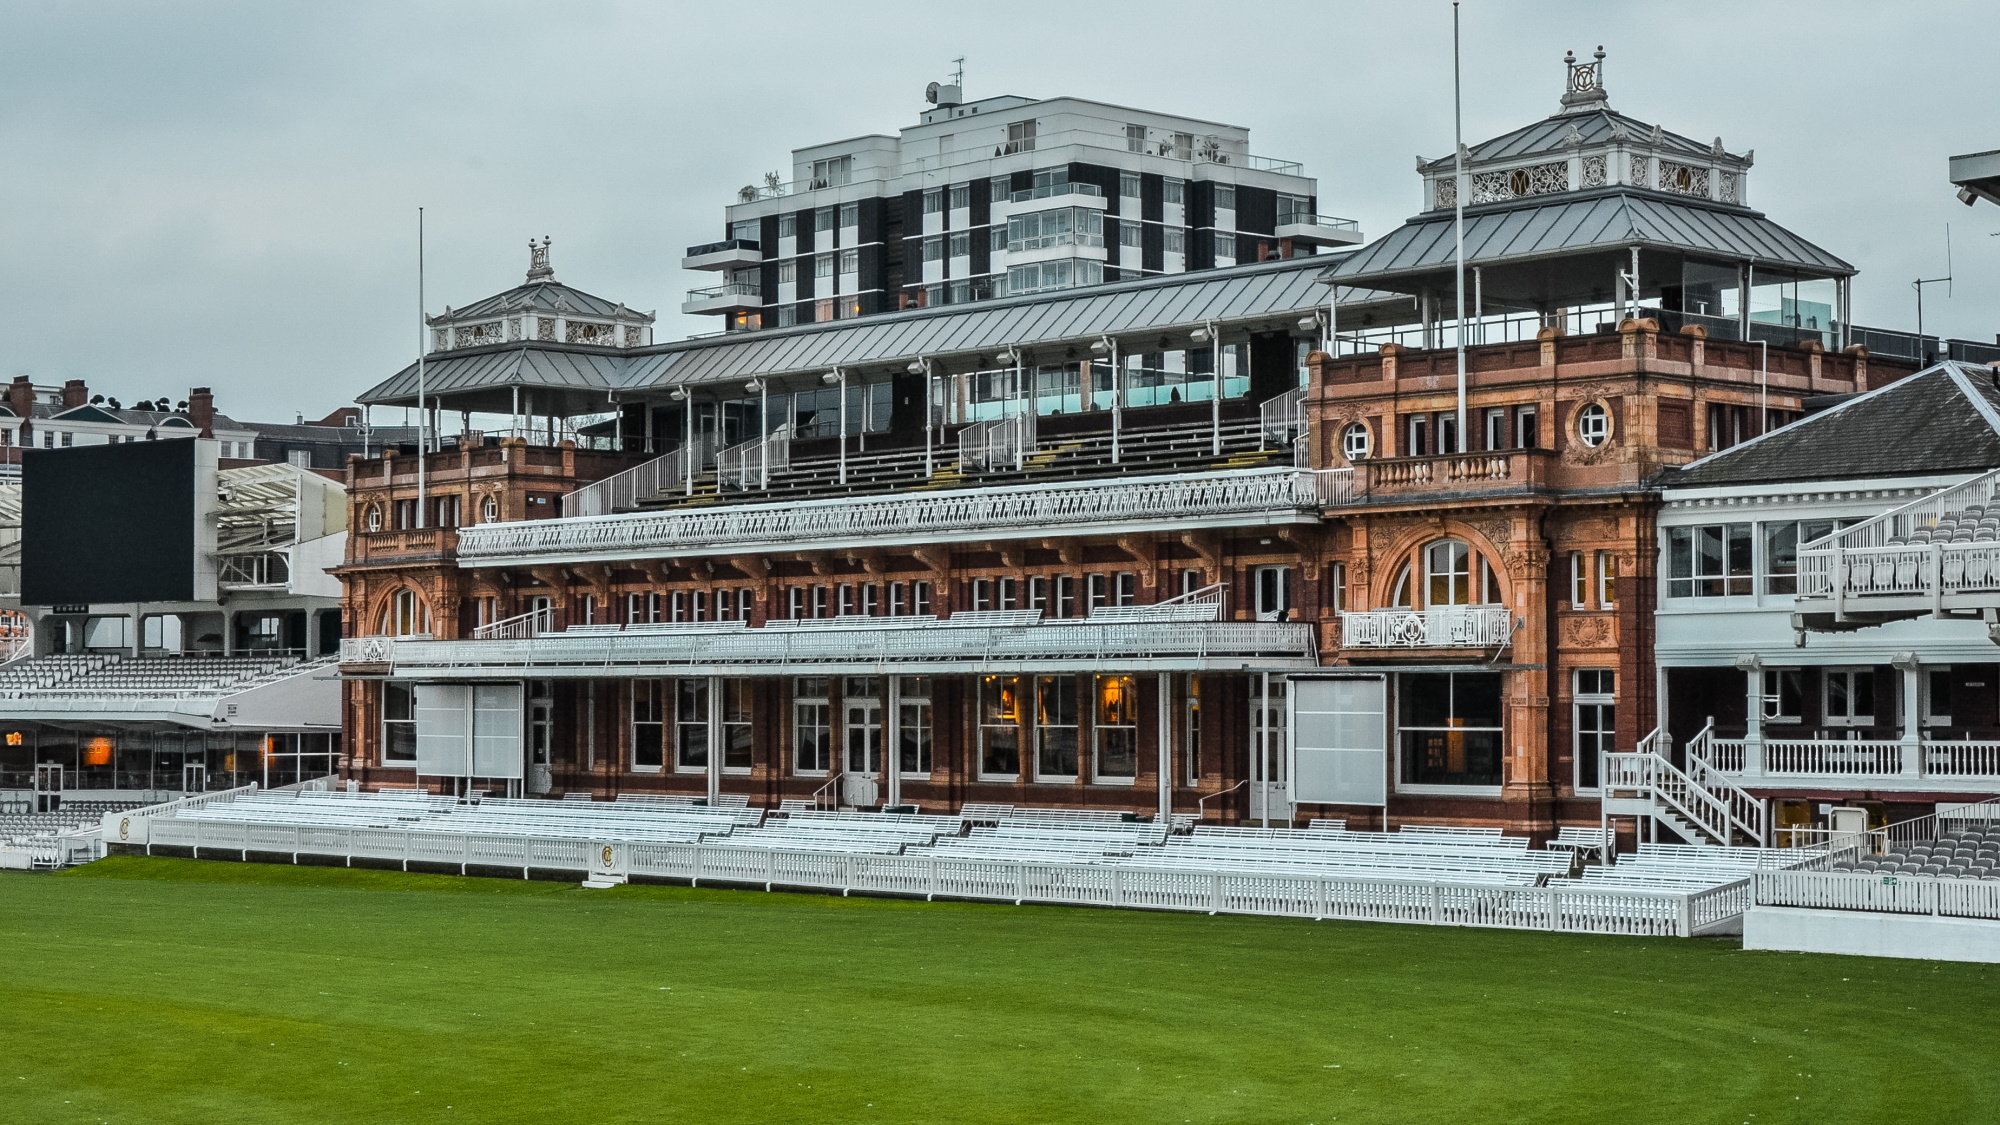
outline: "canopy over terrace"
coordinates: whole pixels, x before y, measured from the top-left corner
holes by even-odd
[[[724,387],[732,396],[750,378],[813,380],[838,368],[853,374],[904,373],[913,362],[928,361],[936,374],[993,367],[1010,347],[1051,360],[1107,337],[1129,351],[1189,348],[1193,333],[1214,324],[1222,333],[1299,332],[1302,317],[1322,321],[1333,294],[1319,279],[1325,257],[1277,261],[1003,299],[682,341],[641,348],[615,348],[529,340],[448,352],[426,360],[425,398],[449,410],[570,416],[608,410],[615,402],[665,398],[678,388]],[[416,406],[418,371],[414,363],[356,399],[365,405]],[[1339,306],[1383,307],[1407,318],[1409,297],[1342,288]]]
[[[1748,175],[1755,155],[1728,152],[1719,138],[1707,145],[1611,110],[1602,81],[1603,52],[1594,63],[1569,60],[1569,82],[1559,113],[1466,149],[1462,159],[1418,160],[1428,209],[1323,272],[1328,283],[1411,294],[1423,311],[1425,347],[1443,345],[1441,324],[1455,304],[1458,205],[1463,202],[1467,318],[1514,312],[1536,314],[1525,323],[1554,322],[1559,310],[1570,310],[1584,329],[1631,314],[1661,315],[1669,330],[1696,323],[1720,338],[1790,340],[1815,335],[1828,347],[1846,343],[1849,264],[1747,206]]]

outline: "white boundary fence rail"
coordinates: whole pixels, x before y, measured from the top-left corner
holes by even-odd
[[[2000,919],[2000,882],[1876,873],[1786,870],[1755,875],[1754,903],[1761,906],[1780,906],[1989,919]]]
[[[710,844],[678,844],[166,819],[152,823],[148,845],[258,853],[299,855],[440,864],[572,871],[594,875],[639,876],[737,885],[1004,902],[1072,905],[1644,936],[1690,936],[1733,928],[1750,901],[1750,881],[1741,880],[1693,893],[1561,886],[1517,887],[1311,875],[1208,872],[1197,870],[772,849]]]
[[[236,797],[259,790],[259,785],[253,783],[231,789],[199,794],[164,803],[108,813],[102,819],[102,839],[108,843],[144,843],[147,838],[147,828],[154,818],[172,816],[181,811],[200,807],[215,802],[232,802]]]

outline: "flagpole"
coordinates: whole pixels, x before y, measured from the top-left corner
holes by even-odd
[[[426,465],[428,449],[428,415],[426,411],[426,344],[424,266],[424,208],[419,206],[419,349],[417,386],[418,432],[417,489],[418,506],[416,527],[420,529],[427,526],[427,512]]]
[[[1460,90],[1459,3],[1453,0],[1454,115],[1454,190],[1456,254],[1455,261],[1456,329],[1457,417],[1454,453],[1463,453],[1468,449],[1466,332],[1464,230],[1464,146],[1462,140],[1462,102]]]

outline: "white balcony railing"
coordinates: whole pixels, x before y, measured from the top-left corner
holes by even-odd
[[[1752,769],[1749,739],[1708,738],[1690,746],[1690,757],[1699,757],[1718,771],[1735,776],[1864,780],[1881,781],[1900,778],[2000,780],[2000,742],[1924,738],[1913,746],[1900,741],[1767,738],[1761,741],[1761,768]]]
[[[1838,606],[1855,599],[1932,599],[1934,609],[1946,600],[1974,594],[1981,602],[1993,602],[2000,593],[2000,469],[1909,503],[1800,547],[1798,567],[1798,592],[1803,603],[1830,598]]]
[[[1506,606],[1447,606],[1423,610],[1395,609],[1340,613],[1342,647],[1490,647],[1507,644],[1512,634],[1512,618]]]
[[[476,627],[472,636],[478,640],[521,640],[536,637],[549,632],[553,629],[554,616],[552,609],[542,608],[509,618]]]
[[[739,491],[768,487],[771,476],[789,469],[793,426],[788,423],[767,434],[722,450],[716,458],[718,480],[722,488]]]
[[[1280,447],[1289,445],[1305,433],[1307,428],[1306,388],[1298,387],[1260,403],[1260,419],[1262,440],[1266,445]]]
[[[404,671],[455,669],[465,677],[496,669],[713,668],[838,668],[859,665],[929,665],[971,670],[1014,662],[1102,667],[1202,667],[1205,661],[1253,659],[1306,668],[1316,664],[1311,625],[1292,623],[1058,620],[1000,624],[959,624],[955,618],[878,618],[864,624],[818,622],[773,624],[761,628],[687,629],[668,627],[523,635],[466,641],[394,639],[385,661]]]
[[[460,529],[459,558],[488,566],[503,560],[608,555],[628,558],[649,553],[687,553],[845,543],[940,541],[973,534],[1023,536],[1047,534],[1055,529],[1220,526],[1232,523],[1313,522],[1326,495],[1341,491],[1323,472],[1283,468],[1027,485],[785,503],[748,504],[571,519],[484,524]]]

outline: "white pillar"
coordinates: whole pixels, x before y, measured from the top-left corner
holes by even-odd
[[[1171,818],[1174,781],[1172,766],[1173,720],[1172,673],[1162,672],[1158,676],[1159,699],[1158,704],[1157,755],[1158,823],[1166,824]]]
[[[1761,666],[1746,669],[1746,734],[1744,742],[1744,775],[1749,776],[1760,776],[1764,773],[1763,754],[1763,672]]]
[[[884,721],[884,751],[887,759],[884,764],[887,780],[887,805],[902,805],[900,765],[900,688],[899,677],[890,674],[887,678],[886,711]]]
[[[1922,667],[1914,653],[1905,653],[1894,664],[1902,673],[1901,711],[1902,717],[1901,744],[1902,750],[1901,775],[1910,777],[1919,776],[1923,773],[1923,744],[1921,733],[1921,690]]]
[[[720,795],[722,735],[722,677],[710,676],[706,680],[707,706],[706,740],[707,744],[707,765],[706,769],[707,795],[712,805]]]

